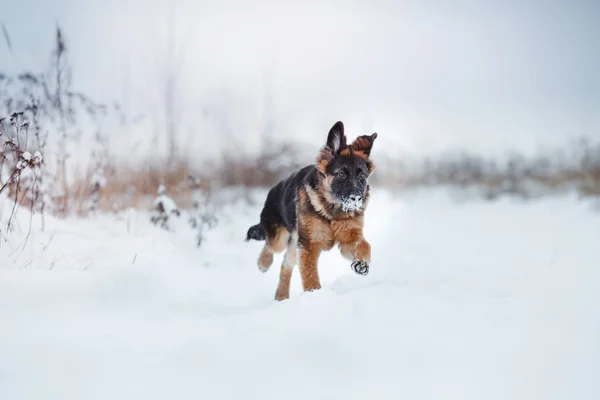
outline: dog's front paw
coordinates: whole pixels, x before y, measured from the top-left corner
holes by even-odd
[[[369,271],[369,264],[365,261],[360,260],[356,260],[352,262],[351,267],[357,274],[362,275],[367,275]]]

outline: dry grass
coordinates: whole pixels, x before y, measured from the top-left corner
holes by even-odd
[[[143,160],[135,164],[108,161],[104,167],[104,175],[107,183],[100,191],[98,209],[102,211],[121,210],[131,207],[149,209],[157,194],[157,189],[161,184],[165,187],[168,195],[183,209],[188,209],[193,206],[192,191],[200,189],[206,193],[211,193],[215,187],[244,187],[249,188],[268,187],[290,173],[302,164],[295,160],[297,153],[292,145],[283,143],[277,146],[273,146],[255,156],[240,154],[234,156],[232,152],[224,152],[220,162],[216,165],[208,165],[201,168],[193,166],[188,160],[181,158],[173,159],[170,168],[165,168],[162,161],[155,159]],[[87,205],[93,189],[92,176],[96,168],[91,167],[77,173],[66,191],[66,201],[71,209],[78,215],[85,215],[88,210]]]
[[[411,188],[429,186],[447,186],[465,189],[477,187],[484,198],[493,199],[503,195],[516,195],[524,198],[541,196],[546,193],[574,189],[582,196],[600,196],[600,148],[588,147],[581,154],[580,159],[571,159],[568,165],[561,162],[562,158],[545,155],[529,159],[522,157],[512,156],[502,162],[466,155],[454,157],[442,156],[438,159],[422,161],[410,167],[393,159],[378,167],[372,183],[380,187]],[[297,168],[311,162],[309,158],[302,162],[295,157],[299,152],[289,143],[253,155],[223,156],[219,164],[203,168],[201,172],[184,159],[176,159],[171,169],[164,169],[159,161],[140,162],[138,167],[123,165],[108,165],[105,170],[107,184],[101,192],[99,209],[106,211],[135,207],[145,209],[150,208],[159,185],[164,185],[170,195],[183,210],[191,207],[191,188],[189,177],[201,178],[202,189],[209,192],[216,187],[268,188]],[[74,202],[76,212],[82,215],[86,213],[84,204],[92,189],[90,177],[93,172],[91,168],[78,178],[69,190],[69,196],[78,200]]]
[[[159,186],[163,184],[171,198],[183,209],[188,209],[192,207],[192,194],[193,190],[201,189],[206,192],[211,192],[211,181],[194,170],[186,160],[179,159],[174,161],[171,168],[164,168],[156,161],[141,162],[139,167],[123,164],[108,164],[104,169],[106,183],[99,191],[99,198],[98,209],[102,211],[117,211],[132,207],[144,209],[151,209],[153,201],[156,197]],[[94,168],[89,168],[75,177],[67,192],[72,209],[79,215],[85,215],[88,210],[88,204],[93,188],[92,176],[94,172]],[[191,178],[200,179],[199,187]]]

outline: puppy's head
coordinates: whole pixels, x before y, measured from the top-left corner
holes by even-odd
[[[353,211],[361,208],[365,199],[368,186],[368,179],[375,169],[374,165],[369,158],[373,144],[377,134],[359,136],[348,146],[343,123],[338,121],[333,126],[329,132],[326,145],[322,149],[317,161],[317,167],[323,178],[323,188],[326,192],[326,197],[341,207],[343,211]]]

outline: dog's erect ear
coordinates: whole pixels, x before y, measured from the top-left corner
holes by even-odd
[[[344,131],[344,126],[342,122],[338,120],[332,127],[329,132],[326,146],[331,152],[335,156],[339,151],[347,146],[347,142],[346,137]]]
[[[373,144],[378,135],[374,133],[371,135],[364,135],[360,136],[353,141],[351,145],[352,150],[360,155],[363,154],[365,159],[369,158]]]
[[[338,121],[331,128],[328,135],[326,145],[322,148],[319,156],[317,162],[318,169],[324,174],[328,165],[332,162],[335,157],[339,152],[347,147],[347,140],[344,131],[344,126],[342,122]]]

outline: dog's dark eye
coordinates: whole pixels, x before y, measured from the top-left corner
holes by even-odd
[[[367,174],[363,172],[360,172],[358,176],[359,178],[359,179],[363,180],[367,178]]]
[[[338,171],[336,175],[338,179],[344,179],[346,178],[346,174],[342,171]]]

